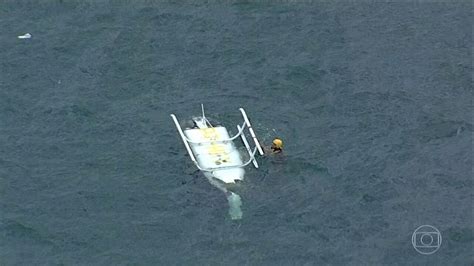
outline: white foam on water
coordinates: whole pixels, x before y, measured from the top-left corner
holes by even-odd
[[[231,192],[229,196],[227,198],[229,205],[229,216],[230,214],[232,220],[236,220],[241,219],[243,214],[241,209],[242,203],[241,198],[238,194]]]
[[[241,211],[242,202],[241,197],[237,194],[228,190],[227,189],[223,184],[213,178],[206,175],[206,177],[211,184],[223,192],[226,196],[228,201],[229,207],[229,214],[232,220],[238,220],[242,218],[243,214],[242,209]]]

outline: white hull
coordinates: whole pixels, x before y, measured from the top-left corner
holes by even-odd
[[[240,166],[243,164],[240,155],[233,142],[219,142],[230,138],[227,130],[225,127],[217,126],[219,127],[187,129],[184,133],[188,139],[192,141],[190,144],[191,149],[197,161],[201,167],[208,169],[214,169],[216,170],[205,172],[206,177],[213,177],[220,180],[225,183],[235,183],[235,181],[244,179],[245,170]]]

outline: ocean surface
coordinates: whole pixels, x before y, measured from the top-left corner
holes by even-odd
[[[222,1],[167,2],[162,1],[0,1],[0,265],[473,265],[473,167],[472,1],[304,1]],[[246,168],[245,181],[232,189],[242,197],[242,220],[230,220],[226,196],[208,182],[191,162],[170,116],[174,112],[182,122],[200,113],[200,103],[205,104],[206,114],[234,130],[242,121],[238,108],[244,106],[261,142],[268,146],[276,135],[284,140],[284,154],[259,158],[260,169]],[[430,255],[419,254],[412,244],[413,233],[421,224],[437,227],[443,239],[438,250]],[[16,38],[30,32],[31,39]]]

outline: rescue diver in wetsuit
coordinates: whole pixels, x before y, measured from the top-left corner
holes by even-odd
[[[281,139],[277,138],[275,138],[272,142],[272,144],[269,151],[268,149],[267,152],[267,153],[274,154],[281,153],[283,150],[283,141]]]

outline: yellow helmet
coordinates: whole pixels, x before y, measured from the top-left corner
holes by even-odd
[[[282,148],[283,144],[283,141],[281,139],[277,138],[275,138],[272,143],[273,143],[274,146],[278,148]]]

